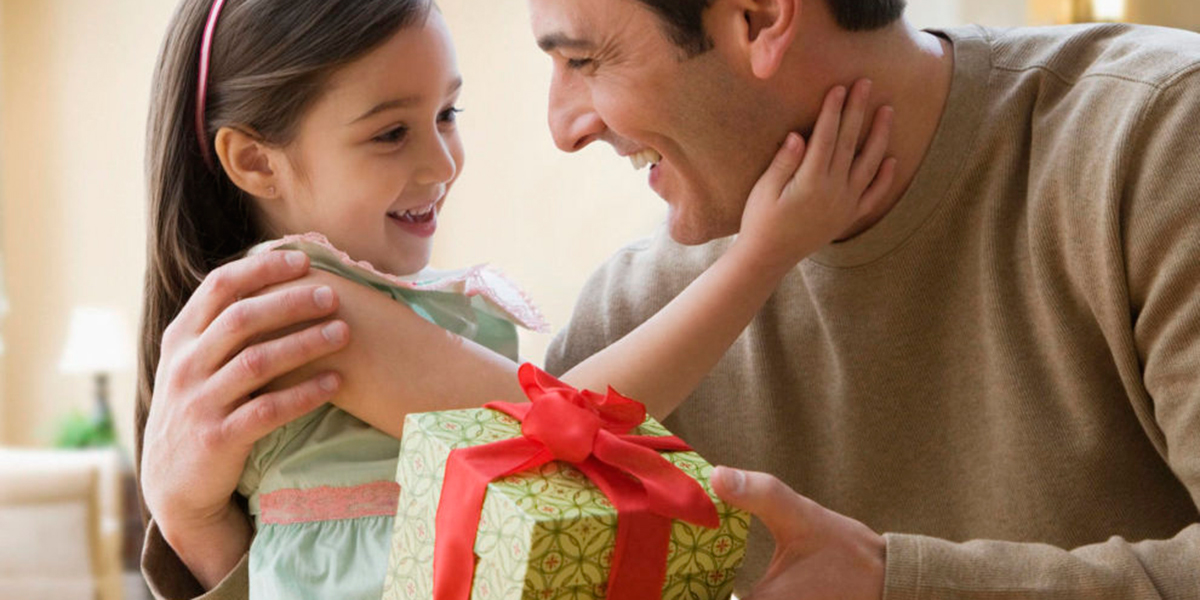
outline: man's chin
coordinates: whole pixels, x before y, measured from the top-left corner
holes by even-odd
[[[718,227],[715,223],[707,223],[702,219],[692,219],[671,207],[668,216],[668,231],[673,241],[686,246],[698,246],[737,233],[737,228]]]

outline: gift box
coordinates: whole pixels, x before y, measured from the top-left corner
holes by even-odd
[[[524,405],[489,404],[486,408],[407,415],[396,479],[401,488],[384,595],[384,600],[451,600],[451,596],[484,600],[620,598],[668,598],[723,599],[731,596],[735,574],[744,557],[750,515],[718,500],[708,483],[712,466],[643,412],[641,406],[610,391],[607,397],[574,391],[527,364],[521,370],[522,384],[533,403]],[[513,453],[515,468],[497,478],[462,457],[470,455],[479,463],[496,463],[505,452]],[[620,444],[679,448],[645,457],[645,451],[616,447]],[[605,410],[641,425],[614,428]],[[474,480],[479,492],[464,491],[463,480]],[[603,461],[632,465],[632,472],[614,468]],[[599,434],[588,410],[603,417]],[[670,519],[661,516],[673,510],[686,517]],[[653,508],[654,502],[674,504],[675,508]],[[621,582],[609,582],[619,566]],[[584,438],[583,450],[571,445]],[[463,500],[478,492],[480,500]],[[544,409],[535,418],[533,405]]]

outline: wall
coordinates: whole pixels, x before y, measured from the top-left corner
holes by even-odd
[[[979,23],[994,26],[1018,26],[1024,24],[1026,15],[1025,0],[1000,0],[986,1],[956,0],[909,0],[906,12],[907,17],[917,27],[945,27],[971,23]]]
[[[139,310],[144,250],[143,130],[153,61],[175,2],[159,0],[116,0],[100,3],[77,0],[0,0],[0,137],[0,196],[3,200],[3,247],[12,311],[3,324],[8,348],[0,377],[0,444],[38,445],[53,439],[55,423],[71,408],[90,410],[91,385],[86,377],[63,376],[56,371],[72,306],[97,305],[120,308],[134,337]],[[524,1],[442,0],[441,5],[455,33],[467,86],[462,99],[462,123],[469,164],[447,209],[434,261],[443,267],[491,261],[524,285],[540,302],[555,329],[564,326],[587,274],[620,245],[651,233],[666,213],[664,206],[626,162],[599,144],[573,157],[555,150],[544,121],[550,61],[532,44]],[[135,378],[129,371],[114,376],[110,392],[122,436],[128,444]],[[912,8],[916,23],[953,24],[956,0],[933,0]],[[550,335],[525,334],[523,355],[539,364]]]
[[[0,0],[0,444],[4,441],[7,428],[7,416],[5,398],[6,379],[5,358],[6,329],[8,302],[8,285],[4,267],[5,260],[3,243],[4,235],[4,218],[5,208],[3,200],[4,180],[3,166],[4,162],[4,150],[3,143],[4,137],[3,116],[5,112],[3,93],[4,87],[4,51],[5,25],[3,5],[4,0]]]
[[[1048,25],[1070,22],[1075,11],[1087,10],[1092,6],[1100,5],[1108,10],[1124,11],[1124,20],[1128,22],[1171,27],[1200,31],[1200,3],[1194,1],[1162,0],[1094,0],[1095,4],[1077,7],[1073,5],[1073,0],[1027,0],[1026,9],[1029,24]]]
[[[0,360],[0,444],[35,445],[52,440],[55,424],[72,406],[88,410],[91,389],[86,378],[62,376],[56,370],[71,307],[78,305],[114,306],[127,317],[131,338],[138,317],[144,253],[143,131],[153,64],[174,0],[0,0],[0,233],[12,311],[1,323],[7,350]],[[508,272],[540,300],[554,328],[565,326],[576,295],[590,271],[625,242],[650,234],[666,212],[660,199],[647,189],[643,177],[601,144],[570,156],[554,149],[544,120],[550,63],[531,42],[525,1],[517,0],[439,0],[456,37],[467,85],[462,98],[462,127],[468,154],[467,168],[446,211],[434,258],[439,266],[455,266],[489,260]],[[908,15],[917,26],[950,26],[970,21],[1017,26],[1040,0],[913,0]],[[1157,1],[1139,4],[1130,16],[1180,24],[1200,24],[1200,4]],[[129,443],[135,374],[130,372],[116,375],[111,390],[121,435]],[[539,364],[550,336],[528,335],[524,339],[524,357]]]
[[[144,251],[143,136],[151,70],[172,6],[171,2],[139,0],[4,0],[0,11],[3,33],[0,43],[2,89],[0,191],[3,202],[3,248],[12,311],[5,322],[4,416],[0,442],[21,445],[41,444],[53,439],[56,423],[72,407],[90,410],[91,387],[87,377],[63,376],[55,370],[65,339],[70,309],[77,304],[118,307],[128,321],[131,338],[138,318]],[[111,389],[120,434],[128,442],[133,403],[134,377],[133,372],[115,374]]]
[[[1178,1],[1164,0],[1132,2],[1127,7],[1127,20],[1134,22],[1184,28],[1200,31],[1200,2],[1193,0]]]

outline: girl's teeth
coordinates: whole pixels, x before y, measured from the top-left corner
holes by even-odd
[[[631,161],[635,170],[640,170],[649,165],[657,165],[662,159],[661,154],[654,150],[648,148],[630,156]]]
[[[415,209],[407,210],[401,213],[395,212],[387,213],[392,217],[412,223],[422,223],[430,221],[436,206],[436,202],[427,206]]]

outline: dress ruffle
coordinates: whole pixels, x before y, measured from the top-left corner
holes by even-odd
[[[488,265],[478,265],[464,269],[446,271],[427,269],[412,276],[401,277],[378,270],[370,262],[356,260],[330,243],[324,235],[316,232],[291,235],[261,244],[252,249],[249,253],[255,253],[303,244],[315,245],[347,266],[358,270],[366,277],[381,283],[414,290],[453,293],[480,298],[500,312],[507,319],[524,328],[541,333],[549,333],[549,326],[542,313],[524,290],[497,269]]]

